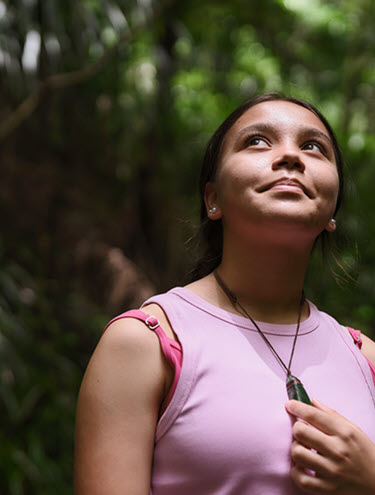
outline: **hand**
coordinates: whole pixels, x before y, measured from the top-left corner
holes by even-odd
[[[285,406],[287,411],[298,419],[293,426],[293,433],[294,439],[291,450],[291,455],[295,464],[291,471],[291,476],[294,482],[302,489],[311,494],[364,495],[375,495],[375,445],[360,429],[334,410],[313,399],[312,403],[314,407],[294,400],[288,401]],[[309,471],[314,471],[315,475]]]

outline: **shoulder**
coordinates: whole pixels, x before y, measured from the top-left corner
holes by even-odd
[[[375,366],[375,342],[364,334],[361,334],[362,340],[362,349],[361,349],[366,358]]]
[[[145,323],[134,318],[119,318],[108,325],[105,332],[102,335],[93,355],[93,359],[98,359],[103,356],[111,355],[111,358],[123,360],[125,354],[132,354],[136,351],[136,355],[141,353],[144,357],[148,355],[156,354],[158,349],[158,340],[153,331],[149,329]]]
[[[123,396],[127,400],[127,395],[124,391],[130,391],[133,386],[135,395],[138,391],[149,392],[155,401],[162,397],[166,377],[164,361],[157,336],[144,323],[133,318],[122,318],[111,323],[102,336],[92,356],[86,371],[82,385],[81,394],[83,390],[91,396],[101,397],[106,400],[111,400],[111,395],[119,399]]]

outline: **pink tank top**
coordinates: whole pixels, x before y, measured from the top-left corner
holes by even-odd
[[[148,327],[156,333],[159,339],[163,354],[170,365],[174,372],[174,380],[171,389],[168,404],[172,398],[180,376],[182,364],[182,349],[180,344],[167,336],[156,318],[139,310],[130,310],[115,317],[108,323],[103,331],[104,332],[108,327],[113,322],[123,318],[134,318],[144,322]],[[355,345],[360,349],[362,348],[362,343],[361,332],[350,327],[346,327],[353,339]],[[375,365],[365,357],[367,361],[375,384]]]
[[[157,303],[164,309],[182,345],[183,357],[179,380],[175,380],[175,392],[157,427],[156,431],[151,493],[155,495],[246,495],[303,495],[290,480],[292,429],[292,422],[284,407],[287,398],[285,386],[285,373],[248,319],[225,311],[210,304],[186,289],[177,288],[165,294],[153,297],[147,303]],[[291,372],[301,379],[311,397],[315,397],[342,414],[357,425],[375,442],[375,388],[370,369],[363,355],[335,320],[310,303],[310,316],[301,325]],[[284,360],[288,360],[296,325],[279,325],[260,322],[260,326]]]

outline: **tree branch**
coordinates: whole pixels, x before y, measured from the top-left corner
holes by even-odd
[[[75,71],[58,74],[50,76],[45,80],[39,83],[38,87],[0,124],[0,143],[14,131],[34,112],[42,100],[45,93],[49,90],[55,90],[73,86],[84,83],[99,73],[122,46],[129,41],[147,24],[156,18],[169,2],[165,1],[161,8],[155,9],[154,13],[151,18],[140,24],[131,31],[124,32],[113,46],[104,52],[102,56],[85,68]]]

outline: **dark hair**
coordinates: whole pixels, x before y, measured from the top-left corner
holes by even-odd
[[[199,187],[201,204],[200,217],[201,222],[199,230],[197,234],[200,242],[206,244],[206,249],[203,256],[198,262],[196,266],[191,273],[191,280],[194,281],[210,273],[220,264],[222,255],[223,242],[222,221],[218,220],[213,221],[208,218],[204,199],[206,182],[214,181],[220,162],[221,152],[225,138],[228,132],[237,120],[250,108],[260,103],[272,101],[284,101],[294,103],[307,109],[316,115],[325,126],[332,141],[338,174],[339,180],[339,188],[337,201],[335,211],[335,215],[338,211],[343,199],[344,186],[343,163],[342,155],[335,135],[330,125],[320,111],[311,104],[301,99],[292,97],[287,97],[278,93],[269,93],[255,96],[238,107],[229,115],[212,136],[208,143],[204,157],[199,182]],[[327,240],[327,232],[323,231],[316,240],[321,239],[323,251]]]

